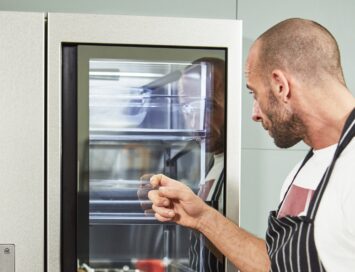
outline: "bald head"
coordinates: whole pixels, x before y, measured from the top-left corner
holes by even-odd
[[[320,84],[328,78],[332,78],[345,85],[340,59],[340,55],[337,43],[335,39],[329,31],[319,24],[309,20],[299,19],[294,18],[283,21],[277,24],[262,34],[257,40],[255,45],[258,49],[257,67],[261,76],[269,75],[274,69],[282,69],[291,73],[307,84]]]
[[[193,61],[193,65],[194,64],[204,63],[202,62],[208,63],[211,67],[212,78],[213,82],[213,86],[211,86],[212,90],[207,90],[207,97],[213,99],[215,103],[224,105],[225,95],[225,61],[221,59],[212,57],[203,57]]]

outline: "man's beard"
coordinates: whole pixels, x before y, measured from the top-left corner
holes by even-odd
[[[271,127],[268,128],[274,140],[275,145],[281,148],[288,148],[295,145],[303,139],[305,135],[306,130],[305,126],[300,118],[295,114],[288,111],[284,108],[282,108],[277,99],[274,95],[270,89],[268,98],[269,100],[269,108],[266,114],[269,119],[271,123]]]

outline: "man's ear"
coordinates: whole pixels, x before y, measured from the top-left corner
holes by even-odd
[[[274,92],[275,96],[279,98],[281,102],[287,103],[291,96],[291,90],[289,81],[287,76],[282,70],[276,69],[272,71],[271,79],[271,83],[272,91]]]

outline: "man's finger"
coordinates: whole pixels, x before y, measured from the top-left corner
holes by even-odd
[[[188,200],[192,192],[191,191],[188,187],[182,184],[181,185],[183,186],[180,186],[173,188],[166,186],[159,187],[158,191],[159,191],[161,196],[163,196],[167,198],[173,199]]]
[[[165,207],[157,206],[153,204],[152,208],[156,213],[165,218],[169,218],[171,219],[175,217],[175,212],[171,209],[169,209]]]
[[[155,218],[160,221],[163,222],[167,222],[172,221],[172,218],[167,218],[162,216],[157,213],[155,213]]]
[[[150,179],[150,183],[152,184],[153,188],[155,188],[161,186],[169,186],[181,183],[177,181],[166,176],[162,174],[156,174],[158,175],[153,175]]]
[[[160,184],[162,176],[164,175],[161,174],[156,174],[158,175],[154,175],[150,178],[150,182],[153,187],[154,188],[158,187],[162,184]]]
[[[148,194],[148,198],[152,201],[154,205],[163,207],[167,207],[170,206],[170,200],[164,196],[157,190],[150,190]]]

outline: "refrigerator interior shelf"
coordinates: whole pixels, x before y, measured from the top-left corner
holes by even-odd
[[[197,131],[175,130],[145,130],[132,130],[106,131],[91,131],[90,136],[90,142],[105,141],[123,141],[127,140],[132,141],[162,141],[166,142],[177,141],[189,141],[193,140],[195,141],[199,141],[206,138],[206,131]]]
[[[96,212],[98,213],[90,213],[89,215],[89,219],[90,225],[121,225],[125,224],[134,225],[148,225],[146,224],[152,225],[159,225],[163,224],[156,219],[155,219],[154,215],[147,215],[143,213],[102,213]],[[166,224],[175,225],[175,223],[164,223]]]

